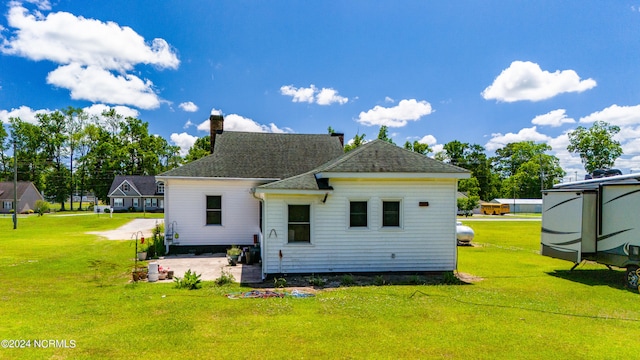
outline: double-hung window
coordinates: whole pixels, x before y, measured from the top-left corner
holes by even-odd
[[[311,227],[310,218],[310,205],[288,205],[288,242],[310,242]]]
[[[349,227],[353,228],[360,227],[360,228],[368,226],[368,208],[367,201],[350,201],[350,208]]]
[[[222,219],[221,212],[222,214],[221,203],[221,196],[206,196],[206,225],[222,225]]]
[[[114,198],[114,202],[113,206],[116,207],[123,207],[124,205],[124,199],[122,198]]]
[[[400,208],[400,201],[383,201],[383,210],[382,227],[400,227],[400,217],[401,213]]]

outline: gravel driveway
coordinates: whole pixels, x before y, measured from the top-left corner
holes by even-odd
[[[165,219],[135,219],[115,230],[96,232],[87,232],[87,234],[99,235],[108,239],[109,240],[128,240],[132,239],[137,231],[142,231],[145,237],[151,237],[153,228],[158,224],[163,223]]]

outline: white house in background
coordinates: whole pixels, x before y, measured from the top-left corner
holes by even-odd
[[[383,141],[375,140],[345,154],[342,149],[342,136],[290,134],[224,132],[222,117],[212,116],[212,155],[157,176],[165,185],[165,219],[168,241],[173,246],[208,246],[253,245],[255,234],[260,241],[263,274],[332,272],[448,271],[456,269],[456,197],[458,180],[470,177],[467,171],[403,149]],[[172,239],[173,230],[181,236]]]

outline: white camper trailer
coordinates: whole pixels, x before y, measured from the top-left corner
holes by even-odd
[[[640,174],[631,174],[560,184],[551,189],[543,191],[543,206],[541,240],[541,254],[547,256],[572,261],[577,265],[584,260],[590,260],[603,264],[627,269],[626,283],[629,288],[638,288],[638,269],[640,265]]]

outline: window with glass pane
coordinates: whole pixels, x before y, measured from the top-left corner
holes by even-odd
[[[206,225],[221,225],[221,196],[207,196],[206,199],[207,203],[206,212]]]
[[[350,227],[367,227],[367,218],[368,220],[367,211],[367,201],[351,201],[350,204]]]
[[[310,242],[310,205],[288,205],[288,229],[289,237],[288,235],[289,242]]]
[[[383,226],[388,227],[400,227],[400,201],[383,201]]]

